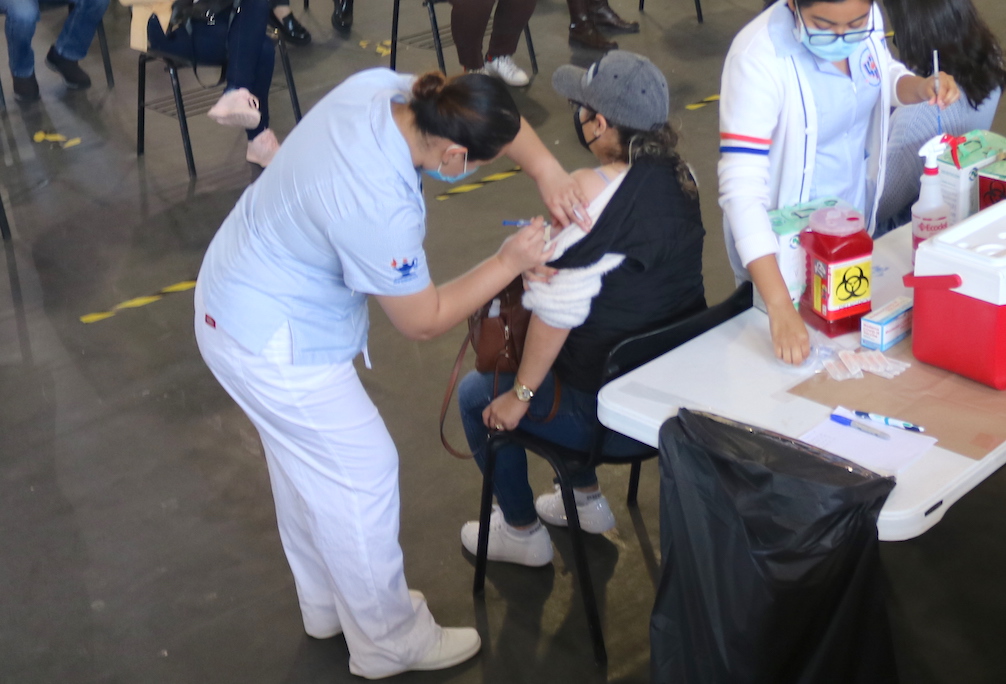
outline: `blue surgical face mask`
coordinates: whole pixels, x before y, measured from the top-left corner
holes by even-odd
[[[805,24],[798,8],[796,12],[799,26],[793,29],[795,36],[807,50],[816,56],[830,62],[839,62],[849,58],[858,48],[860,43],[868,36],[869,30],[861,31],[853,31],[849,34],[855,36],[860,39],[849,43],[843,36],[832,31],[819,29],[812,29]],[[832,42],[825,44],[811,44],[811,36],[825,36],[835,38]]]
[[[465,152],[464,165],[462,173],[452,176],[445,175],[440,171],[443,165],[442,161],[436,170],[433,170],[423,169],[431,178],[448,183],[456,183],[468,177],[476,171],[476,167],[473,167],[471,170],[467,169],[467,149]],[[452,146],[452,148],[461,146]]]

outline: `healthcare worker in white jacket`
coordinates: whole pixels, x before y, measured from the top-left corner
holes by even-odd
[[[935,78],[916,77],[890,55],[886,43],[881,12],[872,0],[777,0],[736,35],[726,58],[721,83],[719,189],[728,254],[738,280],[752,280],[766,303],[775,355],[789,364],[801,364],[809,354],[809,332],[792,303],[775,257],[778,247],[767,213],[772,210],[826,196],[841,197],[864,213],[871,233],[883,186],[890,107],[925,102],[944,108],[959,99],[959,89],[950,75],[940,73],[937,94]]]

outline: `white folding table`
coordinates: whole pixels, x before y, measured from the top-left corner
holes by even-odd
[[[796,369],[777,360],[773,355],[767,315],[754,308],[604,386],[599,394],[598,415],[603,425],[656,448],[660,426],[681,407],[704,410],[796,438],[827,418],[832,408],[787,392],[813,374],[813,369]],[[978,461],[936,445],[897,475],[897,483],[881,512],[878,523],[879,536],[882,541],[898,541],[916,537],[935,525],[952,504],[1006,462],[1006,443],[1000,444]],[[901,276],[911,270],[911,235],[909,227],[901,227],[876,241],[874,255],[873,300],[882,304],[900,294],[910,294],[901,283]],[[858,335],[847,335],[834,340],[849,349],[858,346]]]

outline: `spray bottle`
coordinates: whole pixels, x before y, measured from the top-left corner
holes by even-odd
[[[917,248],[920,243],[946,229],[949,225],[950,209],[942,197],[937,161],[937,157],[946,149],[945,135],[938,135],[924,144],[919,153],[925,160],[924,172],[922,176],[919,199],[911,208],[912,218],[912,232],[913,264]]]

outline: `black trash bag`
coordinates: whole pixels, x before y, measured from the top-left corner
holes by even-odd
[[[895,482],[839,457],[790,438],[705,413],[682,410],[661,427],[660,442],[662,575],[650,624],[652,681],[656,684],[888,684],[897,681],[878,546],[877,517]]]

